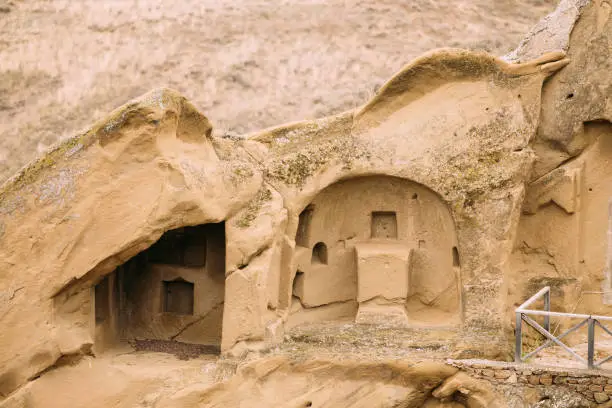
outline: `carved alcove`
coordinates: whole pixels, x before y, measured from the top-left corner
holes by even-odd
[[[416,325],[453,324],[459,320],[460,302],[458,254],[454,222],[446,205],[435,193],[423,186],[408,180],[385,176],[367,176],[340,181],[322,190],[300,214],[296,237],[296,267],[294,271],[292,292],[294,300],[289,326],[313,318],[317,320],[355,319],[359,303],[365,301],[360,297],[358,270],[359,258],[356,249],[360,244],[374,243],[366,252],[381,260],[381,269],[389,257],[399,256],[398,273],[404,277],[396,281],[384,275],[379,266],[368,264],[373,272],[370,287],[375,286],[369,295],[363,295],[369,298],[383,298],[386,291],[375,282],[404,287],[392,296],[392,301],[404,308],[408,319]],[[315,307],[317,311],[316,318],[310,313]]]
[[[376,238],[391,239],[397,239],[398,235],[397,230],[397,219],[396,212],[390,211],[374,211],[371,215],[371,237],[375,239]]]
[[[316,264],[328,265],[328,253],[326,244],[323,242],[319,242],[314,245],[312,252],[311,263]]]

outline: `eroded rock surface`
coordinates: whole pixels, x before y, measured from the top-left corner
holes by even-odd
[[[450,407],[492,408],[503,406],[488,384],[474,379],[443,363],[425,363],[413,364],[391,363],[367,364],[352,362],[313,361],[301,363],[293,362],[281,357],[275,357],[258,361],[242,367],[232,379],[224,383],[206,388],[195,386],[191,389],[187,388],[176,394],[161,399],[156,406],[167,408],[181,406],[238,407],[248,401],[251,406],[260,407],[273,406],[290,408],[313,407]]]
[[[0,394],[11,407],[24,405],[49,373],[119,348],[131,340],[195,343],[236,356],[268,350],[292,339],[288,331],[330,324],[324,343],[361,345],[365,340],[349,338],[372,331],[371,344],[389,334],[396,352],[419,330],[449,334],[437,349],[458,357],[505,358],[511,353],[512,309],[544,284],[553,285],[553,307],[565,310],[586,307],[608,312],[608,298],[599,295],[581,303],[582,295],[606,293],[612,278],[602,272],[611,257],[607,243],[610,135],[610,2],[567,1],[504,60],[487,54],[455,49],[434,50],[414,60],[388,81],[365,105],[332,117],[283,125],[240,137],[214,138],[209,120],[181,96],[170,90],[156,90],[119,109],[87,131],[61,144],[9,180],[0,190]],[[255,406],[445,406],[494,407],[505,402],[489,386],[445,364],[298,362],[275,356],[243,366],[235,377],[211,387],[194,382],[143,406],[238,406],[247,399]],[[272,390],[287,388],[282,400]]]

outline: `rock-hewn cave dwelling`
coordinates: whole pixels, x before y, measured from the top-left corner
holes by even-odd
[[[282,125],[239,137],[213,135],[211,122],[182,96],[169,89],[155,90],[121,107],[83,133],[61,143],[7,181],[0,190],[0,408],[38,407],[39,388],[71,383],[60,379],[103,373],[118,391],[139,363],[156,361],[139,372],[161,379],[166,391],[135,390],[133,405],[145,407],[236,406],[246,394],[254,406],[310,407],[325,406],[358,406],[495,407],[492,395],[519,395],[512,401],[526,400],[533,390],[541,390],[537,404],[576,398],[600,405],[612,398],[603,374],[580,373],[593,388],[577,389],[561,381],[550,389],[555,374],[491,360],[513,360],[517,307],[543,287],[550,286],[554,311],[611,316],[612,244],[609,206],[612,178],[612,14],[609,1],[563,0],[554,13],[541,21],[516,50],[501,59],[484,52],[453,49],[434,50],[408,63],[360,107],[325,118]],[[227,382],[216,384],[208,365],[157,359],[128,347],[140,341],[201,346],[210,353],[206,364],[238,373]],[[344,359],[336,363],[308,360],[313,355]],[[525,347],[534,346],[538,333],[525,333]],[[573,348],[584,340],[573,335],[563,339]],[[288,391],[279,401],[274,386]],[[436,362],[412,364],[425,356]],[[121,352],[121,363],[109,358]]]
[[[117,341],[137,338],[148,339],[169,339],[220,347],[225,285],[225,235],[223,223],[177,228],[164,233],[157,242],[115,269],[96,283],[92,292],[93,314],[90,319],[94,334],[96,348],[101,349]]]

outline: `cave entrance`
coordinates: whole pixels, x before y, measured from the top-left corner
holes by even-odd
[[[225,223],[218,223],[180,228],[168,231],[152,246],[133,257],[97,282],[93,290],[95,337],[95,350],[103,350],[122,340],[149,340],[174,341],[219,347],[221,339],[225,285]]]
[[[448,206],[438,194],[425,186],[409,180],[388,176],[364,176],[339,181],[320,191],[307,206],[299,209],[295,239],[294,265],[287,272],[293,285],[281,288],[283,297],[288,300],[290,311],[288,327],[308,322],[350,319],[359,322],[387,321],[387,315],[396,320],[398,325],[418,327],[453,326],[461,321],[460,260],[455,225]]]

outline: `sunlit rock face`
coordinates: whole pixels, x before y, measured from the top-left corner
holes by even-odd
[[[137,349],[168,351],[168,347],[193,347],[239,360],[255,352],[298,350],[313,337],[284,335],[299,326],[317,324],[330,329],[329,344],[361,345],[368,330],[375,329],[366,341],[383,341],[397,359],[416,333],[440,333],[436,357],[507,359],[511,352],[512,309],[543,283],[554,286],[555,306],[562,311],[575,306],[579,291],[597,292],[610,286],[608,231],[610,127],[610,5],[605,2],[565,1],[511,54],[502,59],[487,54],[455,49],[434,50],[416,59],[391,78],[365,105],[335,116],[284,125],[240,137],[214,138],[210,121],[183,97],[168,89],[154,91],[122,107],[84,133],[62,143],[7,181],[0,191],[0,392],[0,407],[36,406],[37,389],[66,371],[134,344]],[[286,355],[251,361],[226,382],[205,383],[174,384],[170,394],[147,399],[145,406],[237,406],[247,398],[256,406],[328,406],[485,407],[504,406],[504,386],[482,380],[446,363],[388,363],[297,362]],[[606,296],[592,296],[577,306],[609,313]],[[278,401],[271,390],[288,387],[291,391]],[[164,376],[152,373],[152,388]]]

